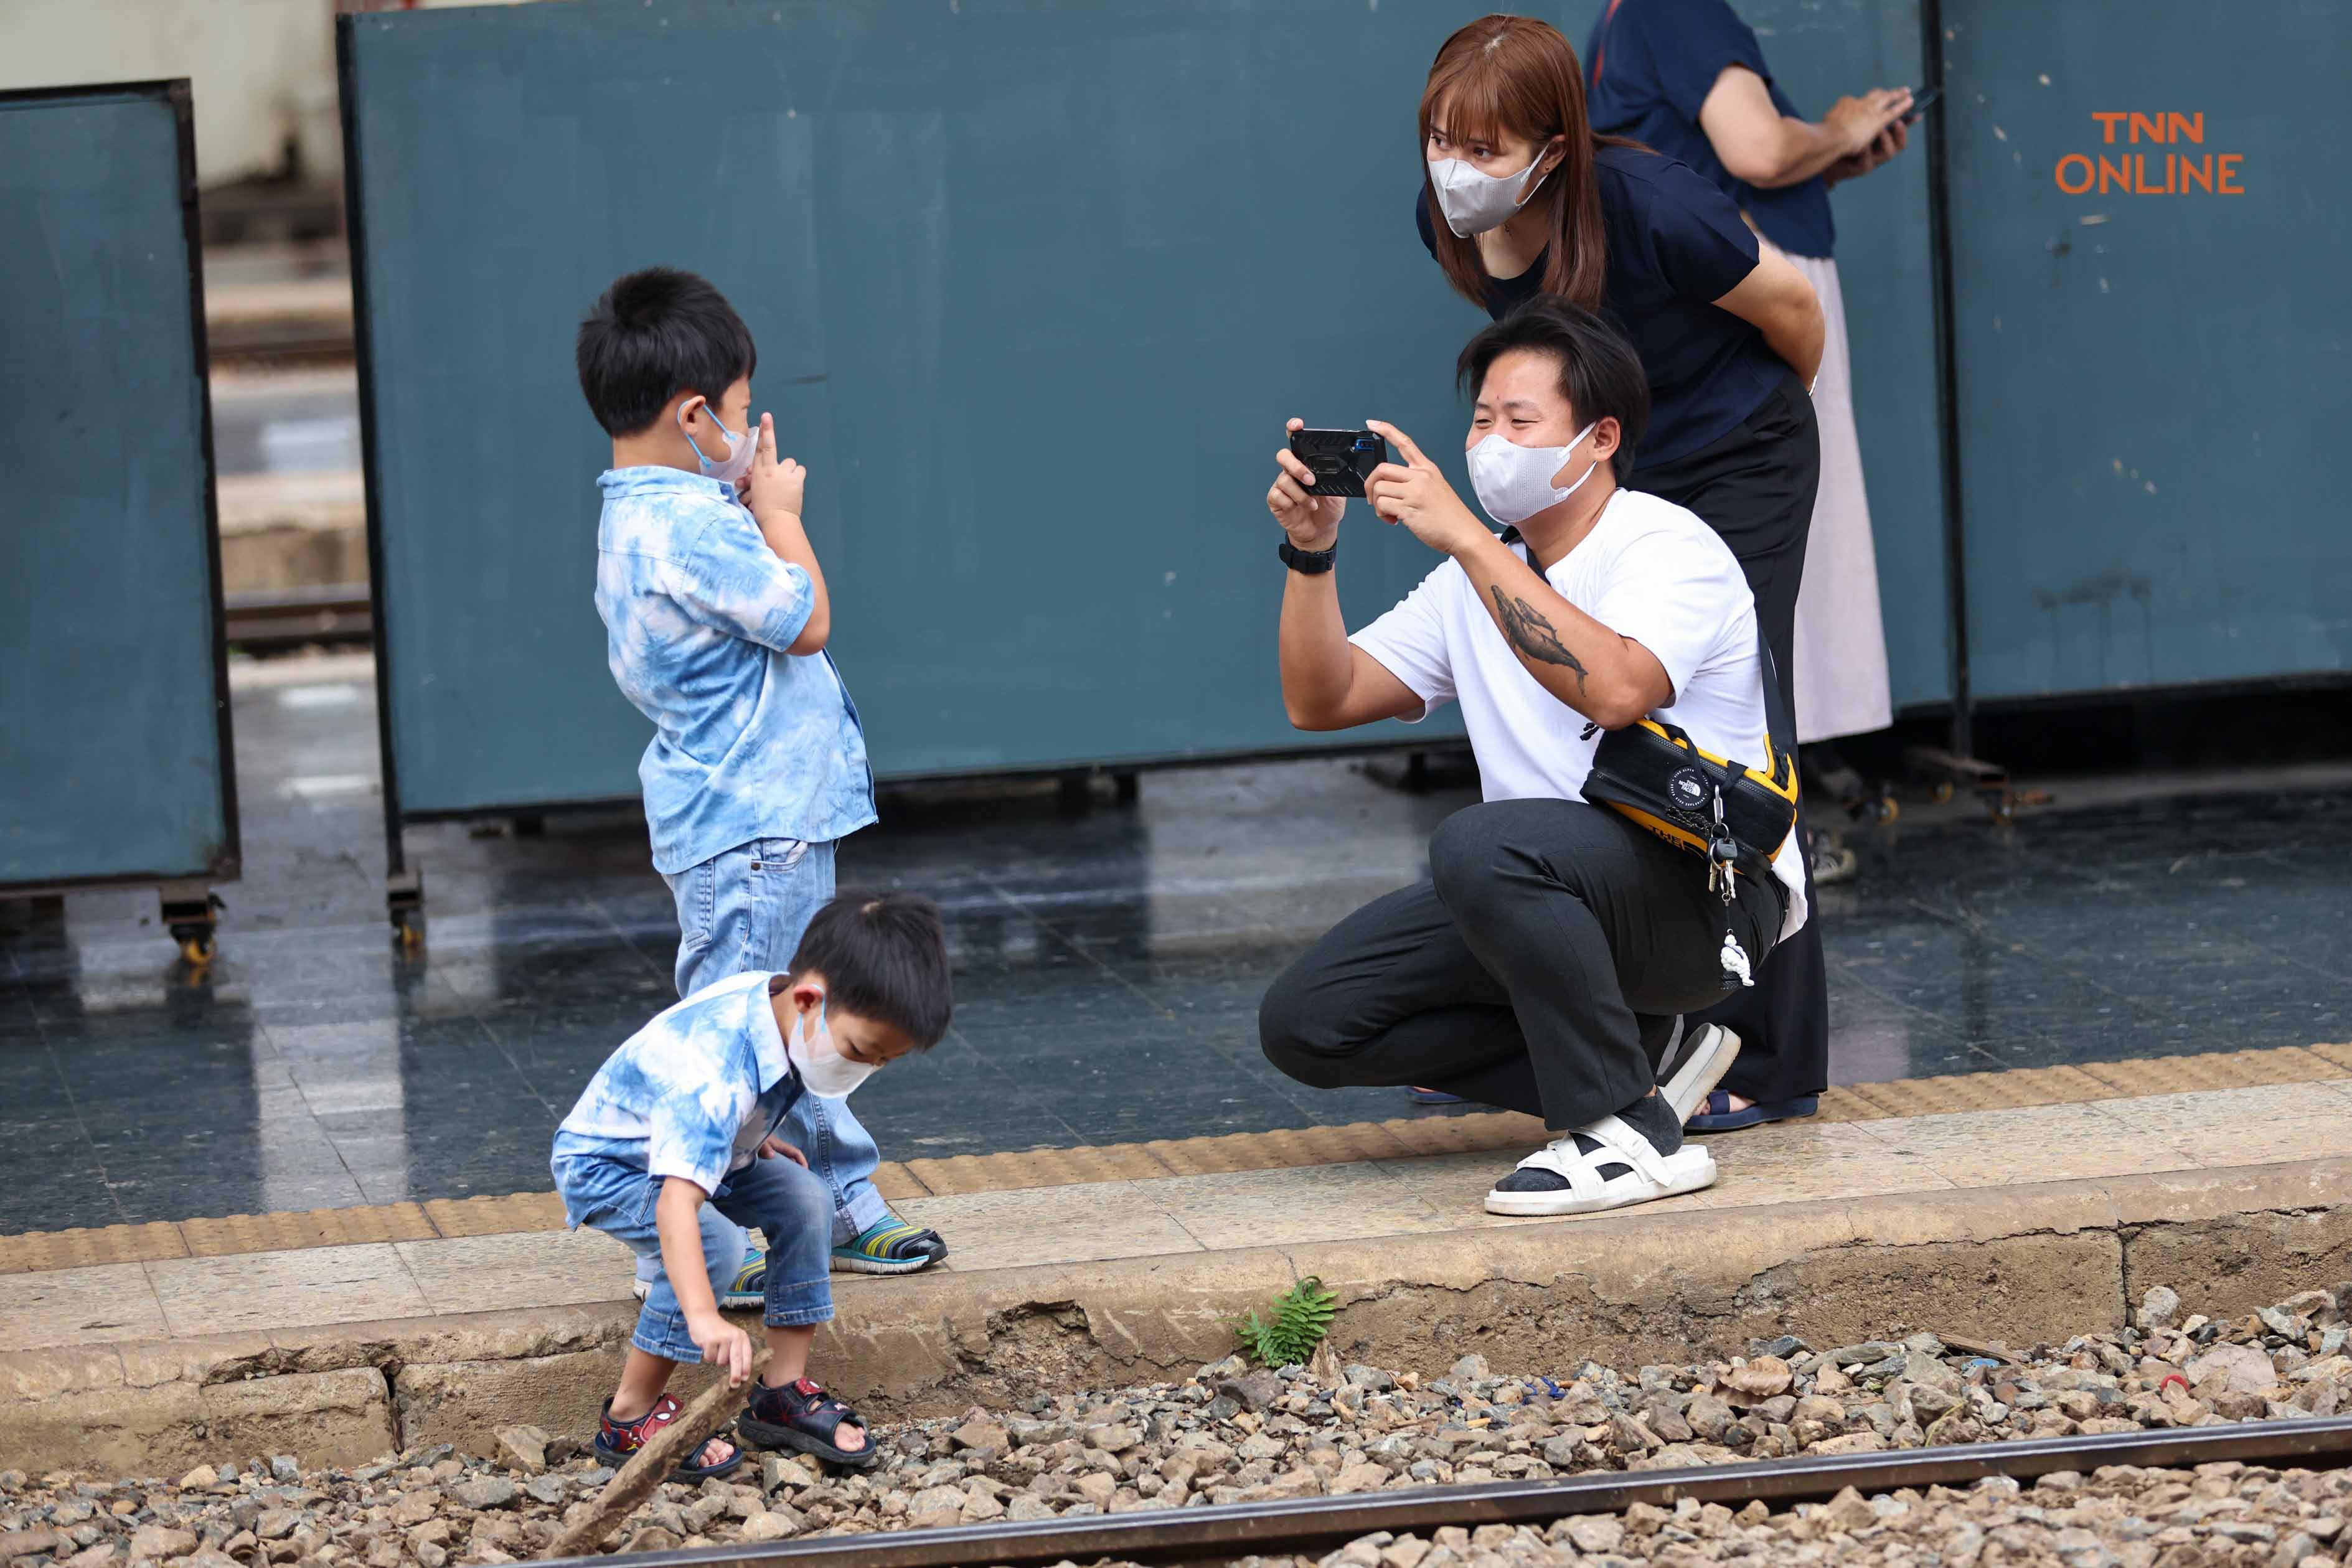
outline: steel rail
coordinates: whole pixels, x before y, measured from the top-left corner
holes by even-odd
[[[224,643],[247,648],[281,648],[313,643],[362,644],[373,641],[371,607],[365,585],[340,584],[289,591],[228,595],[225,601]]]
[[[1573,1515],[1622,1511],[1638,1501],[1670,1508],[1683,1498],[1737,1506],[1754,1500],[1780,1505],[1829,1498],[1848,1486],[1866,1493],[1937,1485],[1961,1488],[1990,1476],[2025,1478],[2116,1465],[2174,1469],[2226,1460],[2337,1468],[2352,1464],[2352,1416],[1827,1456],[1632,1472],[1612,1471],[1456,1488],[1427,1488],[1101,1515],[556,1560],[564,1568],[709,1568],[814,1563],[834,1568],[958,1568],[964,1564],[1031,1565],[1113,1558],[1149,1563],[1202,1563],[1260,1554],[1318,1552],[1374,1531],[1426,1534],[1445,1526],[1541,1524]]]

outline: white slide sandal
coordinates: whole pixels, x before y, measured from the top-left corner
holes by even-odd
[[[1736,1060],[1742,1043],[1736,1032],[1718,1025],[1702,1024],[1684,1040],[1675,1072],[1659,1087],[1679,1124],[1685,1123],[1706,1103],[1707,1096],[1720,1082]]]
[[[1490,1190],[1484,1206],[1488,1213],[1507,1216],[1562,1216],[1597,1212],[1698,1190],[1713,1185],[1718,1176],[1715,1161],[1704,1145],[1690,1142],[1672,1155],[1661,1155],[1646,1137],[1614,1114],[1565,1134],[1521,1161],[1517,1168],[1547,1170],[1570,1183],[1565,1188],[1533,1191]],[[1574,1139],[1580,1134],[1601,1145],[1591,1154],[1578,1152]],[[1599,1169],[1611,1164],[1628,1167],[1616,1176],[1603,1179]]]

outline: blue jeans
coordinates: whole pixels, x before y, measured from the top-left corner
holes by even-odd
[[[761,1158],[728,1176],[700,1211],[701,1243],[715,1300],[725,1293],[741,1262],[745,1226],[757,1226],[767,1238],[768,1260],[763,1321],[770,1327],[803,1326],[829,1321],[834,1315],[829,1280],[833,1203],[822,1181],[787,1158]],[[568,1155],[559,1146],[551,1166],[572,1227],[586,1225],[616,1238],[635,1251],[651,1285],[630,1343],[642,1351],[675,1362],[699,1362],[702,1354],[687,1330],[685,1317],[662,1262],[655,1210],[662,1183],[639,1167],[598,1154]]]
[[[681,935],[675,979],[681,997],[744,971],[784,972],[814,914],[835,893],[835,843],[764,838],[738,847],[666,879],[676,900]],[[871,1180],[879,1162],[878,1147],[843,1100],[803,1094],[779,1130],[779,1134],[803,1150],[834,1197],[836,1241],[846,1241],[888,1218],[890,1211]]]

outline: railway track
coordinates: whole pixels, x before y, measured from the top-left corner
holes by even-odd
[[[2352,1467],[2352,1416],[2306,1420],[2263,1420],[2208,1427],[1783,1459],[1690,1469],[1594,1472],[1553,1479],[1394,1490],[1084,1517],[560,1560],[560,1564],[653,1568],[765,1568],[777,1564],[824,1564],[830,1568],[958,1568],[964,1564],[1035,1565],[1109,1559],[1156,1563],[1212,1563],[1256,1554],[1319,1553],[1374,1531],[1428,1536],[1441,1527],[1542,1524],[1574,1515],[1622,1512],[1638,1502],[1670,1508],[1683,1498],[1736,1507],[1756,1500],[1776,1508],[1832,1498],[1847,1486],[1865,1494],[1939,1485],[1958,1490],[1992,1475],[2027,1480],[2063,1470],[2087,1473],[2108,1465],[2177,1469],[2223,1460],[2317,1470]]]
[[[225,605],[224,642],[248,650],[279,650],[309,644],[333,645],[365,644],[373,640],[372,608],[366,586],[358,584],[227,596]]]

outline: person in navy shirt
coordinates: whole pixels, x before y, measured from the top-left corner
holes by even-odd
[[[1827,330],[1822,366],[1812,391],[1822,447],[1822,466],[1795,622],[1795,716],[1810,777],[1861,786],[1824,741],[1885,727],[1892,720],[1891,697],[1871,525],[1853,406],[1848,350],[1829,192],[1832,185],[1870,172],[1904,150],[1914,99],[1906,88],[1882,88],[1836,100],[1818,123],[1804,119],[1769,71],[1755,32],[1723,0],[1611,0],[1593,27],[1585,50],[1591,121],[1598,130],[1627,135],[1687,164],[1737,204],[1769,251],[1782,252],[1812,286],[1822,305]],[[1813,870],[1822,881],[1853,875],[1855,857],[1824,832],[1813,841]],[[1750,1108],[1729,1100],[1710,1116],[1745,1116]]]
[[[1838,99],[1818,123],[1806,120],[1770,74],[1755,32],[1722,0],[1610,0],[1586,43],[1589,116],[1595,130],[1626,136],[1685,164],[1729,195],[1762,235],[1788,256],[1828,258],[1833,252],[1834,228],[1828,193],[1831,184],[1872,172],[1904,149],[1913,97],[1908,88],[1881,89]]]
[[[1633,343],[1650,384],[1652,416],[1640,449],[1619,458],[1628,486],[1688,507],[1719,535],[1741,565],[1787,703],[1791,701],[1795,610],[1819,475],[1819,435],[1808,390],[1821,365],[1826,324],[1815,290],[1787,257],[1760,246],[1732,199],[1695,169],[1624,137],[1597,133],[1588,119],[1582,65],[1559,30],[1533,18],[1493,15],[1457,29],[1436,54],[1418,110],[1424,158],[1418,218],[1423,239],[1454,288],[1499,319],[1538,294],[1557,295],[1598,312]],[[1810,924],[1769,954],[1753,986],[1689,1020],[1686,1041],[1717,1040],[1716,1024],[1738,1037],[1725,1090],[1788,1115],[1810,1113],[1827,1078],[1826,977],[1818,934]]]

